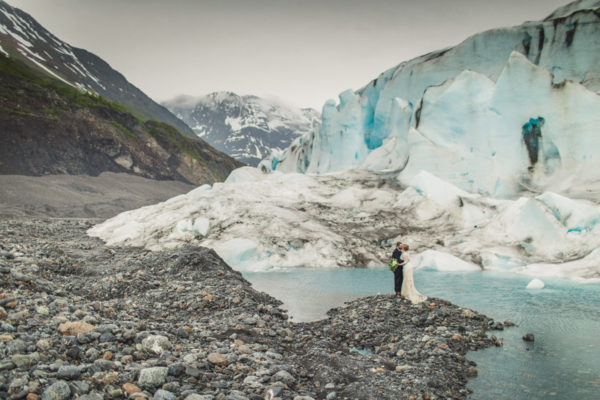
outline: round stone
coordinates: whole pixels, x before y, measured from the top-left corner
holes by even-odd
[[[64,381],[57,381],[50,386],[43,392],[42,396],[42,400],[66,400],[70,398],[71,392],[69,385]]]
[[[289,385],[295,382],[295,378],[288,372],[284,370],[280,370],[280,371],[273,375],[271,379],[271,381],[275,381],[285,383],[283,384]]]
[[[534,340],[534,335],[531,333],[527,333],[521,338],[525,341],[529,342],[533,342]]]
[[[18,368],[28,368],[32,363],[33,365],[33,361],[29,355],[28,355],[17,354],[12,356],[11,360],[14,365]]]
[[[228,365],[228,361],[227,360],[222,354],[218,353],[210,353],[208,356],[208,361],[213,364],[222,366],[226,366]]]
[[[125,392],[126,392],[130,395],[141,392],[142,390],[137,386],[132,383],[125,383],[122,387]]]
[[[58,368],[57,377],[63,379],[74,380],[78,379],[81,375],[81,371],[80,371],[79,367],[71,365],[64,365]]]
[[[154,393],[153,400],[177,400],[177,396],[176,396],[172,393],[166,390],[160,389]]]
[[[185,396],[185,400],[213,400],[214,398],[213,396],[209,395],[201,395],[194,393],[193,394],[189,394],[186,398]]]
[[[84,322],[78,321],[73,322],[66,322],[62,324],[58,327],[59,332],[64,335],[75,336],[93,331],[96,328],[92,325]]]
[[[150,368],[145,368],[141,370],[139,375],[138,382],[141,386],[155,387],[159,386],[165,383],[168,373],[168,367],[152,367]]]
[[[142,341],[142,346],[145,351],[152,352],[156,354],[161,354],[163,351],[168,349],[170,345],[168,338],[164,336],[160,335],[151,335],[147,337]]]

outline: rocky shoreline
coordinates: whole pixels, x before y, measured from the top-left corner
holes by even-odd
[[[464,358],[467,351],[501,344],[500,340],[485,331],[503,328],[503,324],[435,297],[417,306],[390,294],[362,298],[330,311],[328,319],[310,323],[290,323],[279,301],[253,289],[240,273],[231,269],[210,249],[192,246],[152,253],[139,248],[108,248],[100,240],[86,236],[86,230],[100,220],[80,219],[0,219],[0,398],[36,400],[101,399],[209,400],[280,399],[463,399],[468,396],[467,379],[477,374],[474,363]]]

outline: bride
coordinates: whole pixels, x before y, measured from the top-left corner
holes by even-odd
[[[404,267],[403,271],[404,277],[401,290],[401,295],[405,298],[409,300],[414,304],[419,303],[427,299],[427,297],[418,292],[414,284],[413,275],[413,267],[408,265],[410,260],[408,252],[409,248],[408,244],[402,244],[402,258],[404,261]]]

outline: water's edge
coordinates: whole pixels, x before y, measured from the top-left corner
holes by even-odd
[[[600,284],[581,284],[558,279],[546,280],[546,288],[539,290],[524,289],[531,278],[509,274],[488,272],[450,273],[427,270],[416,270],[415,275],[416,286],[423,294],[446,299],[457,305],[475,310],[498,321],[510,320],[516,323],[516,327],[493,333],[503,338],[504,347],[468,353],[468,358],[478,363],[479,376],[469,381],[469,386],[474,392],[469,399],[526,399],[569,398],[575,395],[581,399],[599,399],[598,391],[600,364],[600,340],[594,332],[600,332]],[[306,268],[243,274],[256,289],[268,293],[282,301],[295,321],[307,321],[325,318],[327,310],[359,297],[392,292],[391,274],[385,269],[341,269],[323,270]],[[534,333],[536,342],[529,343],[522,340],[524,333]]]

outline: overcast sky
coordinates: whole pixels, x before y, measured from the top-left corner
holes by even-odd
[[[457,44],[475,33],[498,27],[518,25],[527,20],[541,20],[569,0],[261,0],[7,0],[10,4],[27,12],[56,36],[75,47],[81,47],[98,55],[156,101],[167,100],[179,94],[199,96],[215,91],[226,90],[242,94],[276,97],[299,106],[320,109],[324,102],[348,88],[356,90],[366,84],[380,73],[404,61],[428,52]]]

